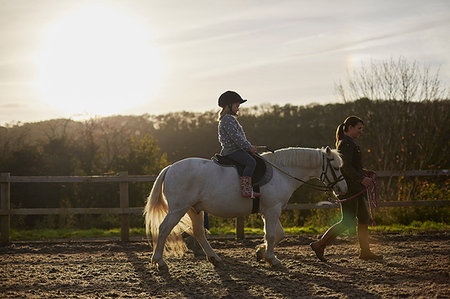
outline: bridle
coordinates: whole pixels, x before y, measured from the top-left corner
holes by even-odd
[[[327,159],[326,160],[326,164],[324,160],[323,164],[323,168],[322,173],[320,177],[320,180],[325,184],[327,189],[330,190],[338,183],[344,179],[343,175],[337,176],[336,173],[339,169],[332,166],[331,163],[334,159],[330,159],[323,154],[323,160]],[[330,180],[328,176],[328,168],[329,170],[330,168],[333,179],[333,181]]]
[[[336,172],[340,168],[334,168],[330,163],[335,159],[331,159],[327,158],[323,152],[322,154],[322,161],[323,159],[322,168],[322,172],[319,178],[320,180],[325,186],[319,186],[315,184],[310,183],[294,176],[283,170],[263,157],[259,155],[264,161],[284,174],[311,187],[312,188],[319,191],[333,191],[333,187],[338,183],[344,179],[343,175],[337,176]],[[330,168],[333,179],[333,181],[330,180],[327,173]]]

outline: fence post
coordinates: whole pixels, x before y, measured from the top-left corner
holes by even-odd
[[[244,229],[244,217],[242,216],[236,218],[236,239],[243,239],[245,238]]]
[[[10,207],[10,184],[9,180],[10,176],[10,173],[1,173],[1,177],[2,181],[1,183],[0,204],[0,209],[8,212],[8,214],[0,216],[0,245],[2,246],[6,245],[10,243],[10,213],[9,215]]]
[[[126,213],[122,213],[120,214],[121,224],[121,241],[124,242],[129,242],[129,228],[130,224],[129,219],[129,214],[128,212]],[[120,182],[120,208],[129,208],[129,199],[128,186],[128,182]],[[120,172],[119,176],[123,178],[127,178],[128,176],[128,171],[122,171],[124,172]]]

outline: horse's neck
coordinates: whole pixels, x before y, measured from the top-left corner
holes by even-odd
[[[320,170],[322,165],[322,154],[321,150],[317,149],[301,148],[285,148],[287,149],[282,149],[273,153],[266,154],[265,157],[268,160],[280,166],[291,168],[303,169],[308,170]]]
[[[270,153],[265,155],[265,158],[277,166],[281,169],[298,178],[302,180],[307,180],[312,177],[316,177],[320,176],[322,169],[322,154],[321,150],[317,149],[299,148],[286,148],[288,149],[283,149],[271,154]]]

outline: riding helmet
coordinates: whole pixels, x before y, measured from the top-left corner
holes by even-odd
[[[240,103],[241,104],[247,101],[247,100],[242,99],[242,97],[237,93],[233,91],[226,91],[220,96],[218,101],[218,105],[223,108],[230,104],[236,103]]]

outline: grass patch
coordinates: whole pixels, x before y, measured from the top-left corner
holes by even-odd
[[[303,227],[285,227],[284,230],[286,234],[292,234],[296,235],[305,234],[316,234],[320,232],[325,230],[327,228],[319,228],[312,226],[305,226]],[[209,230],[211,235],[235,235],[236,233],[235,227],[225,226],[220,227],[214,227]],[[246,234],[253,235],[257,235],[264,234],[264,229],[258,228],[244,227],[244,233]]]
[[[418,221],[414,221],[407,225],[398,224],[386,225],[378,225],[370,229],[378,232],[401,233],[410,233],[428,231],[446,231],[450,230],[450,224],[434,222],[432,221],[424,221],[426,222]]]
[[[11,230],[11,238],[13,241],[32,240],[70,239],[99,238],[120,237],[121,232],[120,227],[108,230],[96,229],[83,230],[69,229],[51,229],[29,230]],[[428,231],[450,231],[450,224],[430,221],[420,222],[422,221],[414,221],[408,225],[397,224],[387,225],[378,225],[369,229],[376,232],[397,233],[412,233]],[[326,232],[326,227],[305,226],[303,227],[288,227],[284,228],[286,234],[294,235],[309,234],[316,234]],[[211,235],[236,235],[235,227],[222,226],[218,228],[214,227],[209,230]],[[260,235],[264,234],[263,229],[246,227],[243,232],[248,235]],[[145,236],[145,228],[130,228],[130,236]]]

